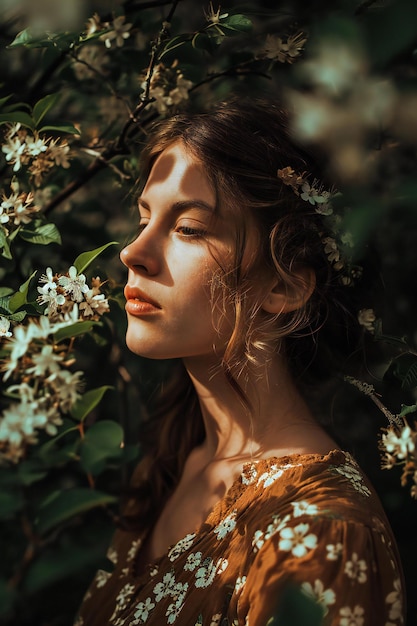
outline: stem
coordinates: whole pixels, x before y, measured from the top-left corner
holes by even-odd
[[[95,487],[95,483],[93,475],[89,472],[86,472],[87,479],[89,484],[90,488],[94,489]],[[80,422],[78,426],[78,432],[79,430],[81,440],[83,440],[85,436],[84,423]]]
[[[354,386],[371,399],[384,415],[387,419],[391,426],[403,427],[403,422],[402,418],[398,415],[392,413],[381,401],[377,396],[375,390],[373,386],[369,384],[350,376],[345,376],[344,380]]]
[[[163,23],[155,42],[152,47],[150,62],[147,70],[145,91],[141,98],[140,102],[136,107],[125,124],[117,141],[109,145],[100,156],[95,159],[78,179],[72,181],[48,203],[46,205],[43,212],[46,215],[88,182],[107,166],[109,161],[116,156],[129,153],[128,139],[131,138],[131,132],[132,128],[138,125],[139,117],[148,105],[153,100],[150,96],[150,83],[161,47],[168,34],[168,29],[173,17],[175,11],[180,0],[173,0],[171,3],[171,8],[166,19]]]
[[[17,589],[24,578],[26,572],[32,562],[39,552],[42,544],[38,536],[34,532],[27,515],[23,515],[21,519],[23,532],[28,540],[28,543],[25,552],[21,561],[16,568],[15,572],[12,577],[8,581],[6,586],[10,589]]]

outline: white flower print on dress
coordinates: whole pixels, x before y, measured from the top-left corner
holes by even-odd
[[[203,588],[207,587],[211,585],[214,579],[216,574],[220,574],[222,572],[227,568],[228,564],[227,559],[219,558],[216,563],[209,557],[204,560],[202,565],[197,571],[195,575],[196,578],[195,583],[196,588]]]
[[[95,577],[95,583],[97,588],[100,588],[104,586],[110,577],[112,573],[102,570],[98,570]]]
[[[134,614],[134,620],[129,624],[133,625],[142,624],[146,622],[150,613],[155,606],[150,597],[148,597],[145,601],[137,604],[135,613]]]
[[[217,539],[220,540],[222,539],[230,532],[236,527],[236,522],[235,518],[238,511],[235,510],[227,516],[224,520],[222,520],[214,530],[214,532],[217,536]]]
[[[294,510],[293,513],[294,517],[298,517],[304,515],[317,515],[318,511],[318,507],[314,504],[311,504],[307,501],[303,500],[304,501],[292,502],[291,504]]]
[[[193,571],[201,564],[202,558],[202,554],[199,550],[198,552],[189,554],[187,558],[186,564],[184,566],[184,570]]]
[[[116,598],[116,604],[112,615],[110,618],[110,622],[113,622],[116,618],[119,612],[123,610],[127,607],[130,596],[134,593],[135,587],[131,584],[127,582],[122,588]],[[117,622],[114,623],[117,624]]]
[[[309,530],[309,524],[299,524],[293,528],[287,527],[280,531],[279,549],[286,551],[290,551],[295,556],[299,558],[304,556],[309,550],[314,549],[317,545],[317,536],[311,533],[307,534]]]
[[[268,525],[266,531],[257,530],[254,534],[252,544],[254,552],[256,552],[261,549],[265,542],[269,539],[274,535],[282,530],[290,519],[290,516],[288,515],[281,519],[278,515],[272,515],[272,523]]]
[[[256,479],[258,474],[257,468],[255,463],[245,465],[242,472],[241,477],[242,484],[247,486],[255,482]]]
[[[118,554],[116,550],[112,547],[109,547],[106,556],[109,561],[115,565],[117,564],[118,560]]]
[[[340,626],[363,626],[364,622],[364,609],[358,605],[356,605],[353,610],[349,607],[345,607],[341,609],[339,613],[341,617],[340,622],[339,621]]]
[[[345,464],[337,466],[332,466],[330,470],[333,473],[337,473],[347,478],[354,489],[363,495],[369,497],[371,493],[368,487],[365,485],[363,476],[353,458],[346,454],[347,461]]]
[[[170,594],[174,601],[168,606],[166,613],[167,619],[168,624],[173,624],[177,618],[181,610],[184,605],[185,597],[189,586],[188,583],[176,583],[172,589]]]
[[[400,623],[403,623],[402,616],[403,615],[402,608],[402,591],[400,579],[394,579],[394,590],[388,594],[385,600],[387,604],[390,604],[389,617],[390,620],[396,620],[400,619]]]
[[[358,555],[354,552],[352,555],[352,560],[346,562],[345,567],[345,572],[349,578],[356,580],[358,583],[362,583],[366,582],[367,578],[366,569],[367,571],[367,564],[363,559],[359,559]]]
[[[314,583],[314,587],[308,582],[303,583],[301,587],[304,592],[315,601],[322,606],[323,610],[323,615],[327,615],[328,611],[328,606],[334,604],[336,600],[335,592],[331,589],[324,589],[324,585],[322,581],[317,578]]]
[[[338,543],[336,544],[329,544],[326,546],[327,554],[326,559],[329,560],[338,560],[342,554],[343,550],[343,545],[342,543]]]
[[[196,534],[195,533],[191,534],[188,534],[183,538],[176,543],[168,552],[168,556],[171,562],[175,560],[185,551],[191,547],[195,538]]]
[[[133,540],[133,541],[129,550],[127,554],[126,560],[129,562],[133,560],[134,559],[136,555],[138,550],[142,543],[142,539],[138,538],[140,539]]]
[[[155,597],[156,602],[159,602],[163,598],[171,594],[172,589],[176,583],[174,573],[168,572],[164,574],[162,581],[156,584],[153,590]]]
[[[257,485],[263,482],[263,487],[266,488],[270,486],[278,479],[282,476],[285,471],[293,467],[298,466],[302,464],[287,464],[279,466],[275,464],[272,464],[269,469],[265,472],[258,478]]]
[[[246,583],[247,577],[245,576],[239,576],[236,580],[234,589],[237,594],[241,592]]]

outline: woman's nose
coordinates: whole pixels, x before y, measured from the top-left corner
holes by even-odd
[[[154,275],[158,273],[159,269],[159,263],[154,243],[152,244],[145,235],[143,231],[135,240],[122,249],[120,256],[121,262],[130,269],[142,271],[150,275]]]

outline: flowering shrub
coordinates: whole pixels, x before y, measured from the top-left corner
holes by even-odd
[[[343,288],[354,290],[363,280],[360,255],[371,241],[380,246],[384,272],[395,292],[386,311],[378,311],[365,296],[358,304],[358,319],[368,340],[371,381],[346,378],[349,397],[358,407],[360,392],[377,408],[377,427],[383,468],[402,467],[401,483],[417,498],[416,412],[417,358],[413,339],[416,291],[409,292],[410,267],[415,268],[413,229],[404,226],[415,206],[415,143],[417,139],[417,93],[413,80],[417,16],[414,0],[400,0],[382,8],[373,2],[323,2],[312,11],[311,3],[290,2],[271,10],[268,2],[247,3],[243,14],[236,7],[186,1],[111,2],[113,13],[99,14],[99,2],[84,3],[91,17],[77,13],[77,3],[65,3],[67,13],[48,11],[40,1],[22,11],[18,3],[6,2],[0,32],[2,79],[0,90],[0,348],[2,391],[0,412],[0,621],[8,626],[54,623],[69,623],[111,533],[111,519],[117,514],[116,497],[126,485],[126,465],[137,457],[136,428],[157,365],[130,360],[123,347],[124,325],[121,270],[111,257],[114,241],[124,241],[132,229],[129,211],[140,149],[151,123],[186,106],[198,109],[229,94],[280,94],[292,109],[294,134],[326,155],[339,190],[326,188],[306,172],[295,172],[285,166],[276,174],[322,217],[327,228],[322,240],[325,253]],[[293,600],[300,605],[303,626],[321,623],[303,595]],[[55,590],[72,576],[73,591],[62,604]],[[282,606],[281,621],[290,621],[291,610]],[[382,347],[375,357],[374,345]]]

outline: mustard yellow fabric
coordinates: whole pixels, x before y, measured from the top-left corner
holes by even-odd
[[[108,554],[109,571],[99,570],[86,595],[76,622],[77,626],[130,626],[144,624],[151,626],[173,624],[180,626],[266,626],[289,582],[294,583],[323,607],[325,626],[398,626],[404,623],[403,610],[404,603],[402,574],[394,539],[376,494],[350,454],[337,450],[325,455],[296,455],[247,463],[227,494],[214,508],[203,525],[194,533],[187,535],[139,576],[135,576],[135,560],[145,537],[118,530]]]

